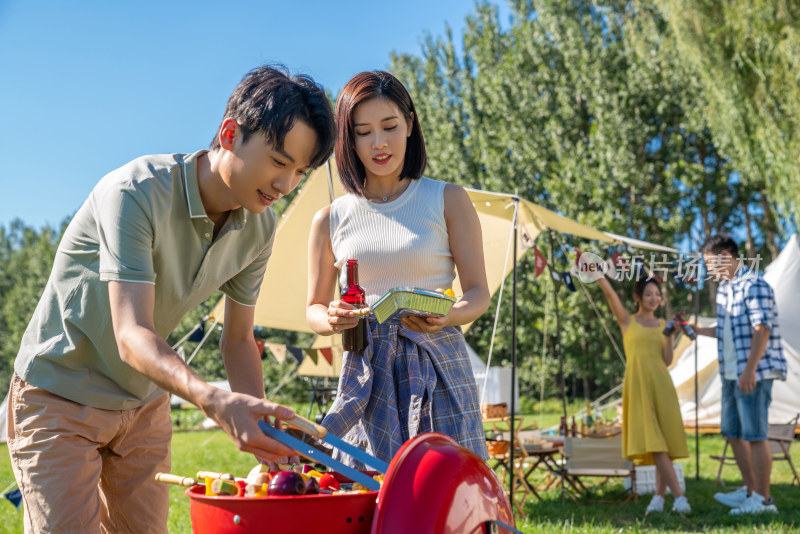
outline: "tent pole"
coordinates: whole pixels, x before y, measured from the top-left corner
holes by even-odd
[[[330,158],[327,159],[326,165],[328,180],[329,191],[330,203],[333,203],[334,199],[334,191],[333,187],[332,174]]]
[[[558,355],[559,367],[559,383],[562,402],[562,412],[565,421],[567,416],[563,362],[563,356],[561,351],[560,330],[560,323],[558,299],[558,291],[560,287],[554,277],[554,250],[553,231],[548,228],[548,240],[549,244],[548,261],[548,270],[553,287],[554,309],[555,320],[556,324],[554,349]],[[566,490],[565,483],[565,474],[561,473],[560,481],[561,489],[561,502],[564,503]],[[567,438],[565,430],[565,440]]]
[[[562,404],[563,417],[567,418],[567,408],[565,388],[564,363],[563,358],[563,352],[561,344],[560,329],[560,320],[558,298],[558,291],[560,287],[553,278],[554,292],[553,290],[554,300],[554,306],[556,325],[556,343],[555,347],[557,352],[559,361],[560,389]],[[550,247],[549,256],[549,265],[552,279],[554,260],[554,252],[553,231],[548,228],[548,235]]]
[[[699,471],[700,467],[699,460],[699,410],[698,406],[699,400],[698,369],[698,350],[699,340],[695,338],[694,343],[695,347],[694,354],[694,384],[695,406],[695,460],[696,466],[695,475],[695,479],[699,481]],[[699,311],[700,313],[699,298],[700,294],[697,282],[694,286],[693,296],[695,312],[695,321],[699,324]]]
[[[515,207],[512,225],[513,229],[512,295],[511,310],[511,361],[512,365],[511,374],[510,420],[510,467],[509,500],[512,504],[513,509],[513,494],[515,473],[514,464],[514,457],[516,444],[514,439],[515,433],[515,419],[516,369],[517,365],[516,354],[516,324],[517,288],[517,242],[518,236],[517,219],[519,199],[515,197]]]

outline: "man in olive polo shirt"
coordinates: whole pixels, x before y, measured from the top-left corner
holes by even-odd
[[[266,401],[260,359],[253,337],[254,308],[274,238],[276,217],[269,205],[296,187],[302,175],[329,157],[335,134],[332,111],[324,91],[307,76],[291,77],[283,68],[263,66],[247,74],[232,95],[210,151],[141,157],[103,177],[73,219],[59,244],[51,276],[22,341],[11,386],[9,416],[9,452],[25,505],[25,532],[87,533],[92,532],[166,532],[169,488],[153,480],[155,472],[169,472],[171,428],[168,392],[189,400],[218,423],[240,449],[269,462],[292,452],[257,429],[259,418],[291,418],[291,409]],[[186,313],[219,289],[226,294],[225,322],[220,347],[233,392],[220,391],[200,379],[164,340]]]

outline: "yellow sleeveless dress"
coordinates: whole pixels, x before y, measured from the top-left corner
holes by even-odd
[[[632,316],[623,338],[624,348],[627,360],[623,385],[623,421],[622,425],[623,457],[633,460],[638,465],[653,465],[653,452],[667,452],[672,459],[688,457],[686,438],[677,395],[666,365],[661,357],[666,338],[662,333],[666,322],[659,320],[659,327],[647,327],[642,325]]]

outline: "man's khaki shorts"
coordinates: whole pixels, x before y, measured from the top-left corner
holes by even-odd
[[[167,394],[140,408],[119,411],[98,409],[76,403],[27,383],[15,374],[12,380],[8,406],[8,444],[13,470],[23,495],[25,533],[167,533],[168,487],[154,480],[154,473],[170,471],[171,421]]]

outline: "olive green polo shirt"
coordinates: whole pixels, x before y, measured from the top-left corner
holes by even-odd
[[[107,284],[111,280],[153,284],[155,288],[154,326],[165,339],[187,313],[219,289],[236,302],[250,306],[255,305],[273,242],[277,218],[271,208],[258,215],[240,208],[231,213],[214,241],[213,224],[204,211],[198,184],[195,160],[204,150],[191,155],[181,154],[143,156],[103,177],[74,217],[59,244],[50,278],[23,337],[14,370],[25,381],[73,401],[98,408],[119,410],[139,407],[165,393],[150,380],[121,360],[112,326]]]

